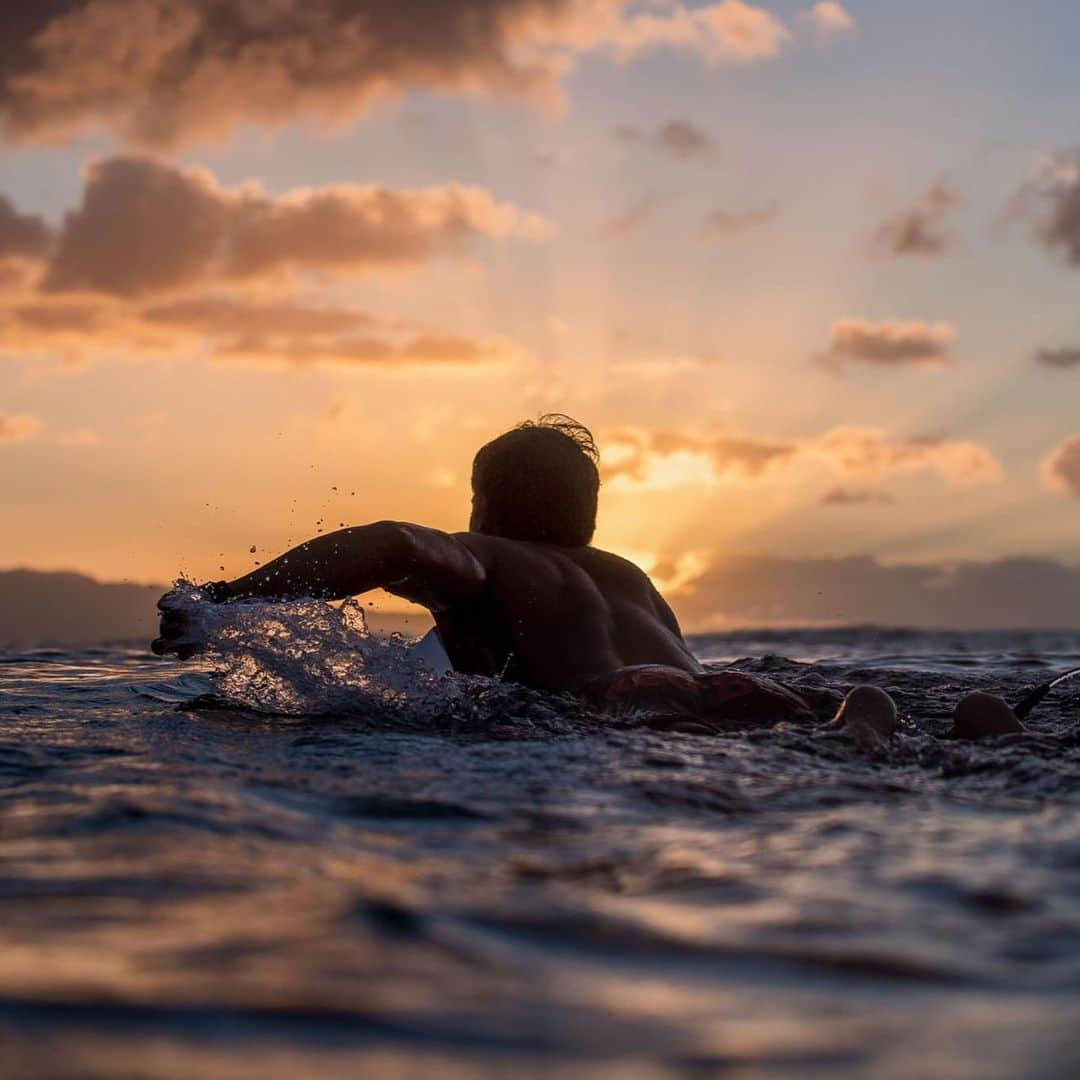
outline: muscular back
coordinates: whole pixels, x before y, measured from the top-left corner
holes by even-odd
[[[381,588],[426,606],[434,616],[447,652],[457,671],[502,676],[541,690],[577,690],[594,678],[634,664],[666,664],[689,672],[702,670],[685,645],[673,614],[642,571],[622,558],[590,547],[566,547],[511,539],[480,532],[451,534],[410,523],[381,521],[316,537],[236,580],[205,586],[216,601],[253,597],[317,596],[333,600]],[[191,655],[182,621],[167,606],[162,608],[162,633],[153,646],[156,651]]]
[[[471,552],[484,569],[484,586],[475,593],[433,613],[445,648],[456,670],[488,675],[500,674],[540,690],[573,690],[595,677],[631,664],[667,664],[688,671],[702,670],[683,641],[673,614],[641,569],[615,555],[588,547],[570,548],[506,539],[478,533],[459,533],[454,538]]]

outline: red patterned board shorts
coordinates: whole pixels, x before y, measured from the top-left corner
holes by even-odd
[[[721,731],[766,726],[785,720],[811,720],[814,714],[809,705],[792,690],[767,678],[742,672],[727,670],[696,674],[663,665],[637,665],[624,668],[593,680],[586,689],[589,700],[602,711],[636,720],[644,726],[666,729]]]

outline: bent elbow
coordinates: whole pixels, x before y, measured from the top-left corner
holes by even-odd
[[[416,562],[417,546],[415,535],[408,524],[391,520],[381,520],[346,531],[350,533],[350,547],[360,559],[381,564],[385,573],[395,575],[408,573]]]

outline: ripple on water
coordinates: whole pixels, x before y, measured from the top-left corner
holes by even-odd
[[[956,699],[977,688],[1014,700],[1080,652],[1075,637],[949,639],[948,656],[928,634],[771,635],[765,649],[733,635],[708,640],[717,659],[815,689],[822,716],[859,681],[887,688],[901,711],[901,734],[874,752],[807,724],[714,737],[606,728],[578,706],[486,680],[436,680],[414,669],[402,643],[368,639],[352,613],[301,605],[264,622],[252,607],[205,665],[184,668],[130,651],[5,655],[0,677],[0,1073],[126,1076],[355,1075],[358,1068],[415,1075],[544,1074],[657,1076],[729,1068],[778,1075],[815,1069],[824,1075],[945,1075],[1074,1075],[1076,994],[1080,988],[1080,686],[1063,683],[1032,714],[1029,734],[969,743],[943,740]],[[209,692],[219,707],[177,711],[176,704]]]

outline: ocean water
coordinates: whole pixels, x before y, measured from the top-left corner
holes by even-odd
[[[219,651],[197,662],[161,661],[139,646],[0,652],[0,1074],[75,1077],[599,1076],[1068,1077],[1080,1071],[1080,679],[1059,686],[1031,717],[1029,734],[966,743],[942,739],[954,701],[976,687],[1019,699],[1024,690],[1080,663],[1080,634],[935,634],[870,630],[733,634],[695,639],[700,657],[812,686],[823,717],[847,688],[866,681],[889,689],[900,707],[904,728],[889,748],[869,751],[808,724],[704,738],[602,723],[570,700],[551,700],[488,680],[428,677],[399,644],[367,638],[354,608],[251,608],[219,628]]]

